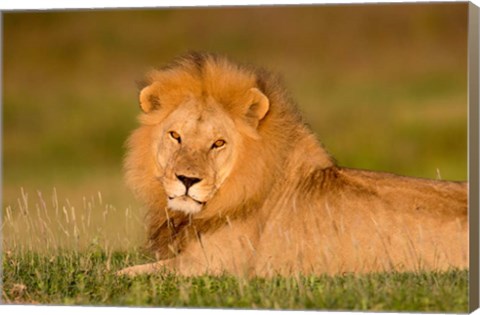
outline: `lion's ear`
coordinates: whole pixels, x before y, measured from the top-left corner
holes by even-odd
[[[259,122],[264,118],[268,111],[270,106],[269,100],[259,89],[255,88],[251,88],[247,93],[247,101],[245,104],[245,109],[244,114],[248,122],[256,128]]]
[[[153,84],[142,89],[139,96],[140,106],[142,110],[146,113],[148,113],[153,110],[160,108],[160,103],[158,95],[156,94],[155,87]]]

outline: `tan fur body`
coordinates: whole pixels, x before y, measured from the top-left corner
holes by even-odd
[[[129,139],[129,152],[125,162],[127,182],[148,207],[149,245],[160,260],[156,263],[123,269],[120,274],[152,272],[165,268],[186,275],[233,273],[237,275],[258,276],[355,272],[433,270],[468,266],[467,183],[428,180],[403,177],[390,174],[349,169],[337,166],[309,129],[305,126],[297,110],[275,78],[266,72],[236,65],[223,58],[210,55],[192,54],[174,62],[171,66],[151,74],[141,95],[142,108],[145,112],[140,118],[142,124]],[[185,189],[177,180],[179,172],[199,179],[199,183]],[[185,120],[198,121],[198,125],[188,123],[176,124],[175,111],[181,111]],[[222,152],[213,146],[208,151],[209,143],[221,144]],[[173,140],[164,135],[174,128]]]

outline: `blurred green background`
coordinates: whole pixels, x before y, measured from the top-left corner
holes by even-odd
[[[141,207],[125,187],[122,178],[123,144],[129,133],[137,124],[135,118],[139,111],[135,81],[141,79],[146,71],[169,62],[172,58],[189,50],[202,50],[226,54],[235,60],[260,65],[282,74],[286,85],[319,138],[342,166],[379,170],[420,177],[465,180],[467,175],[467,3],[438,3],[432,4],[334,5],[267,7],[125,10],[94,10],[55,12],[11,12],[3,15],[3,208],[9,206],[14,213],[19,208],[20,186],[31,196],[40,191],[50,197],[55,186],[59,197],[80,206],[85,196],[96,196],[101,192],[103,200],[121,209],[129,208],[141,212]]]

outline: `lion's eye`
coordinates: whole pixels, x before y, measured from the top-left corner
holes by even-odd
[[[226,142],[225,141],[225,140],[220,139],[216,141],[212,144],[212,149],[216,149],[224,146]]]
[[[180,135],[176,132],[174,131],[170,131],[169,134],[171,137],[172,138],[178,142],[179,143],[181,143],[181,139]]]

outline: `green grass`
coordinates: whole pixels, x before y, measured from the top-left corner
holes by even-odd
[[[123,268],[137,264],[152,262],[153,258],[139,247],[143,240],[141,215],[129,208],[120,209],[109,203],[101,193],[88,197],[83,197],[78,203],[62,197],[54,190],[49,194],[21,189],[16,206],[8,206],[4,213],[2,229],[3,237],[3,276],[2,299],[5,303],[81,305],[117,305],[140,306],[244,308],[271,309],[302,309],[392,311],[467,312],[468,270],[451,270],[447,272],[379,273],[362,275],[348,274],[336,276],[325,275],[243,279],[226,275],[220,276],[183,277],[166,272],[148,276],[144,275],[133,278],[115,276],[115,272]]]
[[[100,248],[93,246],[89,250],[82,252],[71,252],[65,251],[49,255],[30,252],[6,254],[3,261],[4,277],[3,300],[8,303],[30,303],[80,305],[120,305],[182,307],[254,308],[259,309],[292,309],[393,311],[466,312],[468,303],[467,296],[468,271],[455,270],[439,273],[383,273],[360,276],[351,274],[339,276],[301,276],[290,278],[283,277],[243,279],[227,276],[182,277],[166,272],[149,276],[140,276],[133,278],[115,276],[114,272],[129,265],[147,260],[136,252],[105,252]]]

